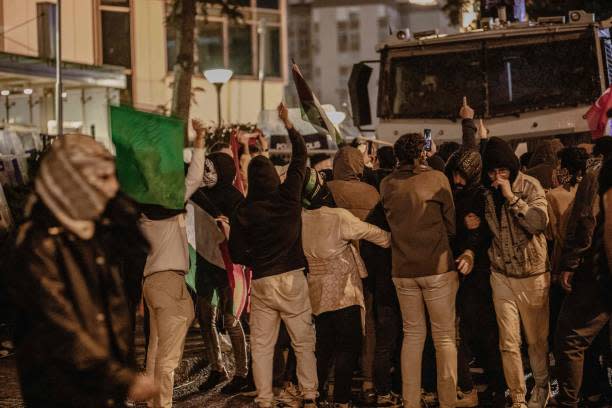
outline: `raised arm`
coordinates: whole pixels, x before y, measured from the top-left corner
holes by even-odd
[[[196,138],[194,142],[194,149],[192,158],[185,181],[185,196],[184,201],[187,201],[200,186],[202,182],[204,171],[204,133],[205,133],[203,125],[198,120],[194,119],[191,123],[196,134]]]
[[[292,157],[287,172],[286,180],[281,186],[281,193],[293,200],[298,202],[301,201],[302,187],[305,175],[307,158],[307,150],[305,142],[303,138],[300,134],[294,127],[288,116],[288,109],[281,103],[278,108],[279,117],[283,122],[288,132],[292,147]]]

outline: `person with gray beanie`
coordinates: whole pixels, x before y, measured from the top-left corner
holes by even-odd
[[[17,362],[23,398],[28,407],[94,407],[120,405],[128,398],[140,401],[153,397],[157,392],[152,380],[139,374],[130,367],[131,325],[124,285],[119,271],[122,260],[111,232],[123,227],[136,229],[136,225],[121,226],[105,212],[119,188],[115,173],[114,157],[90,136],[69,134],[57,139],[43,157],[26,213],[27,220],[20,228],[13,256],[12,269],[7,282],[17,313],[15,337],[17,348]]]
[[[450,184],[445,174],[422,164],[425,156],[423,135],[419,134],[407,134],[400,137],[393,147],[400,166],[394,172],[383,180],[380,188],[383,208],[391,230],[392,240],[392,274],[397,293],[403,320],[404,336],[401,357],[404,408],[417,408],[421,406],[421,369],[422,355],[427,332],[426,314],[429,314],[436,353],[438,394],[441,408],[456,407],[457,355],[455,327],[455,299],[459,284],[449,237],[455,236],[455,211]]]

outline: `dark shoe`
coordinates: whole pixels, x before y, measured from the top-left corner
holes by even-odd
[[[311,399],[304,399],[303,402],[303,408],[318,408],[316,401]]]
[[[212,370],[207,380],[198,387],[200,391],[205,392],[211,390],[219,384],[227,380],[228,380],[228,376],[225,371],[221,372],[220,371]]]
[[[246,378],[246,386],[241,390],[240,394],[241,396],[250,397],[255,397],[257,396],[257,392],[252,375],[248,375]]]
[[[248,383],[246,377],[234,376],[232,380],[221,389],[221,393],[227,395],[234,395],[242,393],[248,386]]]

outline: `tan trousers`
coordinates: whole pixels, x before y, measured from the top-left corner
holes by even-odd
[[[186,337],[190,325],[194,318],[194,306],[190,295],[186,287],[183,273],[168,270],[167,272],[158,272],[145,278],[143,290],[145,300],[149,311],[150,321],[150,335],[146,365],[146,374],[153,377],[156,385],[160,386],[160,395],[154,399],[153,404],[154,408],[166,408],[172,406],[172,402],[174,379],[174,371],[179,365],[181,361]]]
[[[274,401],[272,381],[274,348],[278,337],[281,319],[285,324],[291,339],[292,346],[296,356],[298,381],[304,398],[309,399],[316,399],[318,385],[315,353],[315,344],[316,340],[307,281],[303,271],[293,271],[278,275],[257,279],[252,282],[250,325],[251,333],[251,346],[253,374],[257,392],[256,402],[261,406],[272,406]]]
[[[421,408],[421,377],[422,355],[427,333],[427,329],[425,307],[429,315],[433,340],[436,352],[437,382],[438,395],[441,408],[450,408],[456,406],[457,361],[455,314],[455,301],[459,283],[456,271],[443,274],[417,278],[393,278],[397,293],[403,320],[403,328],[404,336],[401,354],[402,378],[403,385],[402,391],[405,408]]]
[[[549,298],[550,274],[546,273],[522,279],[510,278],[498,273],[493,272],[490,279],[493,292],[493,298],[499,329],[501,354],[505,378],[510,391],[513,402],[525,402],[526,387],[520,348],[521,344],[521,325],[523,326],[528,347],[528,353],[531,367],[536,385],[544,387],[548,384],[549,376],[548,343],[547,339],[549,331]]]

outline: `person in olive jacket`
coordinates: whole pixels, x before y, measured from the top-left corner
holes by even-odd
[[[42,159],[27,221],[20,229],[14,254],[14,269],[8,278],[8,284],[17,312],[16,340],[18,369],[23,398],[28,407],[84,407],[121,406],[125,399],[146,400],[157,394],[152,380],[140,375],[129,366],[130,337],[131,333],[129,311],[125,288],[118,269],[122,260],[110,232],[117,231],[115,221],[104,215],[105,209],[118,190],[113,156],[92,138],[84,135],[69,134],[58,139]]]

